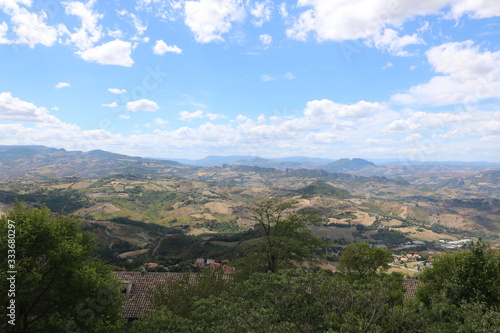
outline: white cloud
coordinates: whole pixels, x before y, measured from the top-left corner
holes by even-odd
[[[142,21],[136,14],[128,12],[127,10],[118,10],[117,13],[120,17],[124,18],[127,22],[132,24],[134,27],[136,31],[135,35],[130,39],[135,40],[142,40],[146,42],[150,39],[148,37],[144,38],[140,37],[143,36],[148,27]]]
[[[466,137],[473,136],[496,135],[500,135],[500,121],[496,120],[486,120],[482,121],[478,121],[466,123],[462,123],[454,129],[450,131],[439,136],[440,138],[449,139],[461,138]]]
[[[57,83],[55,87],[58,89],[66,87],[70,87],[71,85],[68,83],[64,82],[60,82],[58,83]]]
[[[251,21],[255,26],[260,27],[266,22],[270,21],[273,8],[273,4],[271,0],[260,1],[256,1],[250,9],[250,14],[255,18]]]
[[[154,123],[145,123],[144,126],[148,128],[155,127],[153,126],[159,127],[163,127],[169,123],[167,120],[164,120],[160,118],[155,118],[153,122]]]
[[[123,33],[120,29],[112,30],[108,29],[107,34],[108,36],[116,39],[120,39],[123,38],[124,34]]]
[[[207,113],[203,111],[199,110],[198,110],[194,112],[183,111],[179,112],[179,116],[181,120],[188,121],[195,119],[207,118],[211,120],[226,118],[223,114],[219,114]]]
[[[288,80],[292,80],[296,78],[296,77],[293,73],[289,72],[286,72],[283,76],[284,79]]]
[[[344,136],[340,136],[333,133],[329,133],[327,132],[325,133],[313,133],[309,134],[306,136],[306,140],[309,141],[314,144],[329,144],[341,142],[344,142],[348,139]]]
[[[43,10],[38,14],[30,11],[26,8],[19,6],[23,5],[27,7],[31,7],[31,1],[0,1],[0,9],[10,17],[11,29],[17,36],[17,40],[12,41],[18,44],[26,44],[31,48],[35,47],[35,45],[39,44],[50,47],[57,42],[58,35],[64,30],[64,25],[52,26],[46,25],[47,15]],[[0,39],[6,44],[11,42],[4,37],[8,27],[6,24],[2,23],[0,30]]]
[[[359,118],[363,118],[378,112],[387,110],[386,107],[378,103],[374,103],[363,101],[353,104],[348,105],[346,104],[339,104],[327,99],[321,100],[314,100],[307,103],[304,115],[314,121],[320,123],[335,123],[339,119],[344,119],[349,118],[354,119]]]
[[[124,89],[112,88],[108,88],[108,91],[114,94],[122,94],[128,92]]]
[[[304,9],[297,17],[293,18],[286,32],[289,38],[300,40],[306,40],[313,34],[318,41],[341,41],[363,39],[371,39],[382,33],[388,26],[399,27],[405,22],[419,16],[433,14],[439,14],[449,18],[458,18],[466,14],[470,17],[477,18],[491,17],[500,15],[500,6],[497,1],[445,0],[397,1],[375,0],[355,0],[351,1],[339,0],[299,0],[297,6]],[[380,46],[394,47],[398,48],[408,43],[414,44],[419,38],[415,36],[405,36],[394,44],[381,41]],[[282,13],[283,18],[289,16]]]
[[[147,111],[151,112],[155,111],[159,109],[159,107],[157,103],[153,101],[145,99],[129,102],[126,104],[126,108],[130,111],[134,112],[141,111]]]
[[[441,128],[447,125],[464,122],[465,121],[471,120],[471,116],[464,114],[440,113],[428,113],[420,111],[411,114],[411,116],[407,119],[403,119],[395,120],[385,127],[384,132],[411,132],[423,130]]]
[[[177,53],[175,54],[180,54],[183,52],[182,51],[179,47],[175,45],[171,46],[167,45],[163,40],[157,40],[155,46],[154,44],[153,50],[154,54],[158,55],[162,55],[168,52]]]
[[[117,102],[113,102],[109,104],[102,104],[101,106],[105,107],[114,108],[118,107],[119,106]]]
[[[438,114],[436,123],[431,120],[437,114],[416,115],[412,114],[408,117],[417,128],[422,130],[446,124],[448,132],[426,136],[411,132],[406,138],[396,139],[376,138],[388,118],[395,119],[395,113],[376,103],[363,102],[347,105],[326,100],[312,101],[306,106],[302,115],[296,115],[282,120],[276,116],[259,115],[255,120],[241,115],[228,124],[206,123],[197,127],[183,127],[172,130],[162,129],[169,121],[156,117],[149,125],[156,128],[150,133],[141,134],[136,125],[134,134],[129,136],[117,135],[101,130],[82,131],[78,126],[64,123],[49,114],[47,110],[14,97],[8,92],[0,93],[0,120],[11,122],[24,122],[31,123],[26,125],[14,123],[0,124],[0,132],[9,134],[0,138],[2,144],[41,144],[73,150],[103,149],[132,155],[163,156],[167,153],[182,157],[194,148],[198,154],[235,154],[243,152],[254,155],[274,156],[278,153],[314,156],[330,156],[333,150],[336,155],[351,157],[356,154],[407,158],[417,155],[422,158],[457,159],[479,159],[480,154],[487,153],[483,148],[488,147],[490,153],[499,147],[500,121],[496,116],[497,110],[458,115],[451,123],[444,120],[451,118],[449,114]],[[218,119],[223,116],[198,111],[182,113],[185,119],[201,118]],[[419,142],[421,138],[426,142],[433,142],[440,138],[446,140],[446,144],[438,144],[422,148]],[[342,126],[343,117],[349,117],[350,127]],[[129,114],[119,114],[119,119],[131,119]],[[462,135],[471,137],[455,141],[451,140]],[[372,110],[360,112],[359,108]],[[414,148],[409,146],[412,142],[416,143]],[[317,112],[316,108],[322,108],[322,112]],[[373,146],[364,149],[368,143]]]
[[[137,34],[138,36],[142,36],[147,29],[147,27],[135,14],[131,13],[130,12],[130,16],[134,24],[135,30],[136,28]]]
[[[267,47],[268,46],[272,43],[272,36],[268,34],[263,34],[259,36],[260,41],[263,45]]]
[[[49,114],[49,112],[46,108],[38,107],[33,104],[12,96],[11,92],[2,92],[0,95],[0,120],[18,122],[39,123],[43,123],[47,125],[57,125],[62,124],[60,120],[54,116]]]
[[[261,81],[264,82],[269,82],[275,80],[276,78],[270,75],[266,74],[262,75],[261,76]]]
[[[450,12],[450,16],[456,19],[464,15],[467,15],[472,18],[487,18],[496,16],[500,16],[500,3],[497,1],[479,0],[475,1],[471,0],[455,0],[452,7]]]
[[[412,133],[408,135],[407,135],[405,139],[404,138],[404,142],[410,142],[410,143],[422,141],[423,140],[423,136],[420,134],[416,133]]]
[[[149,14],[160,18],[164,20],[174,21],[183,16],[183,8],[185,0],[137,0],[136,2],[137,6],[134,8],[137,10],[141,10],[145,11]]]
[[[162,118],[155,118],[154,120],[154,124],[158,126],[163,126],[169,123],[169,121],[161,119]]]
[[[7,23],[6,22],[2,22],[0,25],[0,44],[10,44],[12,41],[9,40],[6,35],[9,28]]]
[[[94,0],[90,0],[85,4],[78,1],[70,1],[61,3],[64,7],[66,15],[73,15],[78,17],[81,22],[80,28],[75,28],[73,33],[70,33],[70,40],[75,46],[81,50],[85,50],[90,48],[102,38],[102,27],[97,22],[105,16],[96,12],[93,8],[96,1]]]
[[[366,144],[375,145],[381,145],[385,146],[392,145],[396,143],[393,139],[385,139],[371,138],[367,138],[365,141]]]
[[[289,15],[289,14],[286,7],[286,2],[282,2],[279,7],[279,11],[281,16],[283,17],[281,18],[287,19]]]
[[[58,111],[59,109],[59,107],[56,106],[49,108],[53,111]]]
[[[190,28],[198,42],[205,43],[225,40],[222,36],[230,31],[232,26],[232,22],[242,20],[244,13],[241,0],[202,0],[198,1],[186,1],[184,6],[185,12],[185,24]]]
[[[84,51],[77,52],[80,56],[83,59],[90,62],[95,62],[104,65],[116,65],[128,67],[132,66],[134,62],[130,56],[132,50],[131,43],[119,40],[115,40]]]
[[[379,31],[369,38],[366,42],[367,45],[375,47],[380,50],[383,50],[397,56],[407,56],[412,55],[407,51],[403,49],[409,45],[420,44],[424,44],[424,41],[420,37],[415,34],[411,35],[406,35],[400,38],[398,32],[392,29],[388,28],[384,29],[382,35]]]
[[[492,52],[486,51],[482,52],[472,41],[446,43],[430,49],[426,53],[429,62],[433,67],[435,71],[444,75],[432,77],[429,82],[411,87],[407,92],[392,96],[393,101],[406,104],[422,104],[447,105],[461,103],[466,105],[494,97],[500,97],[500,51]]]
[[[393,64],[391,62],[387,62],[382,68],[383,69],[387,69],[393,67]]]

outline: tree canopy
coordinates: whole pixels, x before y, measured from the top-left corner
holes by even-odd
[[[297,263],[301,263],[306,260],[313,260],[313,255],[325,243],[320,239],[316,238],[307,227],[307,224],[315,222],[316,218],[314,211],[308,210],[298,211],[296,208],[296,202],[283,200],[278,198],[272,198],[258,203],[250,209],[256,222],[256,228],[258,228],[260,239],[248,247],[248,256],[244,259],[242,268],[250,266],[250,271],[267,271],[276,272],[279,268],[290,267]]]
[[[81,231],[81,226],[72,218],[52,213],[46,207],[30,209],[21,204],[17,205],[0,219],[0,253],[7,253],[8,249],[7,233],[8,220],[15,222],[15,283],[17,287],[15,292],[16,319],[15,326],[7,326],[11,331],[22,332],[74,332],[78,331],[93,332],[108,332],[112,329],[121,326],[122,320],[120,314],[121,309],[120,284],[115,278],[111,271],[93,256],[94,241],[89,234]],[[0,273],[0,290],[8,290],[7,272],[3,269]],[[9,301],[7,293],[1,293],[2,305]],[[7,257],[1,255],[1,267],[7,267]],[[6,308],[2,306],[2,317],[6,317]],[[2,320],[3,329],[7,330],[6,323]]]
[[[388,264],[393,261],[392,252],[385,248],[379,248],[375,247],[371,248],[371,245],[365,242],[360,242],[358,243],[353,243],[346,246],[340,258],[340,263],[338,269],[340,272],[347,273],[355,278],[360,279],[373,274],[379,269],[385,270],[389,268]]]
[[[487,249],[485,244],[481,241],[472,245],[471,249],[455,253],[450,253],[442,255],[433,261],[433,267],[425,270],[419,278],[424,282],[418,293],[419,298],[426,304],[439,300],[455,304],[462,302],[477,302],[486,304],[488,306],[497,306],[500,310],[500,252],[497,250]]]

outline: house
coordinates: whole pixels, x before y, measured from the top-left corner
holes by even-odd
[[[221,264],[216,262],[211,262],[209,265],[210,268],[212,269],[216,269],[221,268]]]
[[[128,320],[129,325],[140,316],[147,313],[152,310],[152,304],[149,298],[148,291],[159,285],[164,285],[168,286],[170,283],[181,280],[186,274],[189,274],[189,284],[195,284],[198,279],[198,274],[194,273],[181,273],[159,272],[131,272],[115,271],[114,273],[123,284],[123,288],[122,292],[125,298],[122,311],[122,316]],[[230,275],[224,273],[223,278],[226,279],[231,279]]]
[[[204,258],[197,258],[195,262],[192,264],[195,266],[201,268],[205,267],[205,263]]]

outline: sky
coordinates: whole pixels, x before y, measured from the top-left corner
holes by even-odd
[[[483,161],[500,162],[500,1],[482,0],[334,0],[263,1],[243,0],[157,0],[115,1],[0,0],[0,145],[37,144],[51,147],[86,151],[98,149],[136,156],[164,158],[202,158],[209,155],[249,155],[265,157],[304,156],[330,158],[398,159],[420,161]]]

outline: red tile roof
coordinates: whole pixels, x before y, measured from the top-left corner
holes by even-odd
[[[135,319],[144,314],[152,310],[152,305],[148,297],[148,290],[160,284],[168,285],[171,282],[181,280],[185,275],[185,273],[153,272],[148,272],[144,273],[138,272],[123,272],[115,271],[114,273],[120,281],[132,283],[132,286],[129,294],[126,294],[126,299],[123,306],[122,316],[128,319]],[[189,278],[189,283],[196,283],[198,274],[194,273],[190,273]],[[229,275],[225,275],[224,278],[229,279]]]
[[[152,288],[160,284],[164,284],[168,285],[169,282],[176,281],[182,279],[183,275],[182,273],[150,272],[143,273],[139,272],[113,272],[121,281],[126,281],[132,283],[132,287],[123,305],[122,316],[126,318],[137,318],[141,315],[150,311],[151,309],[151,303],[148,297],[147,291]],[[196,278],[195,274],[191,275],[190,280]]]

